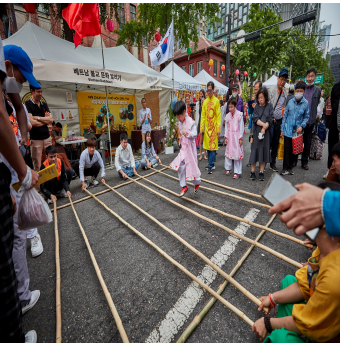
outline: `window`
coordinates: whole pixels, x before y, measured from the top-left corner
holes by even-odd
[[[189,65],[189,75],[193,77],[194,77],[194,63],[190,64]]]
[[[222,78],[223,74],[222,67],[223,63],[224,62],[220,61],[220,78]]]
[[[130,4],[130,11],[131,21],[136,21],[136,6]]]
[[[143,36],[142,41],[143,46],[147,46],[148,45],[147,42],[146,37],[144,37]]]
[[[239,9],[239,18],[242,18],[242,6],[240,6]]]
[[[177,51],[177,44],[174,44],[174,51]]]
[[[225,32],[225,28],[224,25],[221,29],[221,32],[224,33]]]
[[[202,30],[200,30],[200,36],[202,36]]]
[[[238,26],[242,26],[242,20],[243,19],[239,20],[238,25]]]
[[[198,61],[197,64],[197,74],[201,72],[199,71],[202,71],[202,67],[203,61]]]
[[[225,7],[223,7],[222,10],[222,14],[226,13],[225,12]]]
[[[124,3],[119,3],[118,6],[118,12],[119,18],[121,23],[119,27],[121,28],[119,29],[122,29],[125,23],[125,14]]]
[[[181,67],[186,73],[186,66],[185,65]]]
[[[247,20],[247,15],[244,15],[243,18],[243,24],[245,24]]]
[[[233,10],[234,5],[233,2],[230,6],[230,10]]]
[[[213,60],[213,71],[215,78],[217,75],[217,61],[215,60]]]
[[[221,27],[218,27],[217,32],[218,35],[220,35],[221,31]]]
[[[235,19],[234,23],[233,27],[234,25],[234,28],[237,28],[237,21]]]
[[[238,7],[238,3],[235,3],[235,11],[237,11]]]

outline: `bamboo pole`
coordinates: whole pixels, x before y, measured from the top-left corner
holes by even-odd
[[[209,188],[208,187],[200,186],[200,189],[202,189],[216,193],[230,197],[247,202],[264,208],[270,208],[270,206],[265,204],[254,201],[235,195]],[[172,176],[153,168],[150,169],[157,171],[166,176],[178,181],[179,179],[173,176]],[[193,186],[193,184],[189,182],[186,183]]]
[[[88,190],[84,190],[89,194],[108,211],[113,215],[126,226],[130,229],[136,234],[149,244],[155,249],[164,257],[172,263],[183,272],[189,276],[193,280],[208,292],[214,296],[226,306],[240,317],[245,321],[252,327],[253,321],[249,319],[246,315],[233,305],[215,292],[214,290],[200,280],[183,266],[180,264],[161,249],[154,243],[146,237],[136,229],[130,224],[123,219],[102,202],[98,198],[92,194]]]
[[[210,210],[211,211],[218,213],[229,218],[237,220],[258,228],[272,233],[283,238],[287,239],[304,246],[307,248],[313,249],[313,246],[311,245],[306,244],[302,241],[294,237],[280,232],[269,228],[269,227],[264,226],[242,218],[237,216],[232,215],[228,213],[224,212],[212,207],[203,204],[191,199],[187,197],[181,197],[176,193],[168,189],[166,189],[158,185],[151,181],[147,180],[145,180],[152,184],[168,192],[169,193],[188,201],[193,203],[199,206]]]
[[[62,332],[61,325],[62,321],[61,316],[61,296],[60,289],[61,285],[60,266],[59,245],[58,224],[56,208],[56,201],[54,201],[54,209],[55,213],[54,214],[55,236],[55,250],[56,272],[56,343],[61,343],[62,341]]]
[[[117,326],[119,332],[122,339],[124,343],[130,343],[128,338],[121,320],[118,313],[111,296],[108,290],[96,260],[84,230],[79,219],[74,207],[71,197],[69,197],[70,203],[79,226],[83,236],[91,258],[94,267],[98,278],[104,293]],[[88,192],[91,196],[93,195]]]
[[[165,167],[159,170],[154,169],[155,171],[149,174],[145,175],[145,177],[149,177],[149,176],[153,175],[158,172],[161,172],[166,169]],[[132,183],[132,181],[129,181],[118,185],[112,188],[116,189]],[[73,204],[74,204],[87,200],[91,198],[92,197],[89,196],[82,198],[73,202]],[[71,203],[67,203],[67,204],[60,206],[56,208],[58,210],[67,207],[71,205]],[[99,192],[93,195],[100,195],[106,193],[110,191],[110,189],[106,189],[106,190]],[[139,177],[135,180],[137,180],[141,179],[141,177]],[[55,210],[53,209],[49,210],[52,212]]]
[[[243,190],[231,187],[220,184],[206,179],[202,179],[201,177],[201,181],[211,184],[215,185],[222,188],[234,191],[235,192],[241,193],[254,197],[263,199],[262,198],[262,196],[258,194],[251,193]],[[178,171],[172,168],[167,166],[167,169],[173,170],[174,171]]]
[[[298,268],[302,268],[302,265],[296,261],[291,259],[284,255],[279,253],[272,249],[266,246],[256,242],[226,227],[221,224],[202,215],[176,202],[148,187],[135,180],[133,181],[137,184],[149,190],[153,193],[159,196],[173,204],[179,207],[208,222],[216,226],[237,237],[266,251],[282,260],[287,262]],[[166,189],[142,177],[145,180],[150,183],[155,184],[158,188],[167,190]],[[133,180],[129,177],[126,177],[131,180]]]
[[[184,343],[189,337],[203,319],[204,317],[215,303],[218,300],[214,297],[211,298],[199,314],[196,315],[193,320],[189,325],[183,332],[177,341],[177,343]],[[254,245],[251,245],[238,262],[230,273],[230,276],[234,276],[234,275],[241,266],[248,256],[254,247]],[[220,286],[217,292],[220,296],[228,284],[228,282],[226,279]],[[263,229],[254,241],[258,242],[265,232]],[[269,227],[277,215],[275,214],[270,219],[266,226]]]
[[[222,276],[232,284],[247,297],[258,306],[261,306],[261,301],[248,291],[244,287],[231,277],[218,266],[210,260],[202,253],[192,246],[186,241],[181,237],[152,216],[118,192],[108,185],[104,184],[123,199],[142,213],[157,224],[171,235],[174,237],[194,253],[198,256],[210,266],[218,273]]]

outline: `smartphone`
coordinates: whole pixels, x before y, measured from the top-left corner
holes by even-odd
[[[273,173],[262,194],[262,198],[269,204],[272,206],[277,204],[282,201],[288,198],[292,195],[298,192],[298,190],[282,177],[277,173]],[[306,232],[304,235],[312,241],[316,241],[315,240],[320,230],[319,226],[318,228],[313,229]]]

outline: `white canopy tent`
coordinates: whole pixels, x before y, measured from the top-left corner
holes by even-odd
[[[198,92],[199,90],[203,88],[201,87],[206,85],[205,83],[201,83],[192,77],[181,68],[175,63],[172,60],[166,67],[165,69],[161,71],[161,74],[171,79],[172,79],[172,69],[173,67],[174,75],[174,89],[181,90],[191,91],[195,91]]]
[[[217,87],[219,91],[219,94],[226,94],[228,91],[228,87],[216,80],[208,74],[205,70],[201,70],[194,78],[202,84],[208,85],[206,84],[210,81],[213,81],[215,86],[215,90]]]
[[[271,88],[273,86],[277,85],[277,81],[278,77],[274,75],[272,75],[267,81],[263,83],[263,87],[264,86],[267,88]],[[289,84],[286,83],[285,86],[285,88],[289,88]]]
[[[104,48],[105,69],[103,68],[102,49],[80,46],[75,49],[73,43],[60,38],[30,22],[26,23],[20,30],[7,39],[3,41],[3,45],[16,45],[24,49],[33,62],[33,73],[43,88],[43,95],[48,102],[50,108],[56,108],[69,107],[74,109],[76,122],[69,123],[69,128],[80,131],[77,97],[73,97],[73,105],[67,105],[65,98],[65,91],[104,92],[107,85],[107,92],[111,94],[134,94],[136,98],[136,114],[139,119],[138,113],[141,108],[140,100],[146,93],[159,90],[159,100],[160,124],[165,123],[165,116],[171,96],[172,80],[149,67],[135,57],[123,46]],[[21,96],[29,92],[28,85],[23,88]]]

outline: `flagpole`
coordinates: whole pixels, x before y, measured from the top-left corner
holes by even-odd
[[[109,147],[110,153],[109,151],[110,159],[110,163],[111,169],[113,168],[112,165],[112,156],[111,149],[112,151],[111,144],[110,126],[109,117],[108,99],[107,96],[107,87],[105,84],[106,105],[107,115],[108,132],[109,142]],[[103,42],[102,37],[100,34],[101,44],[102,54],[103,68],[105,71],[105,66],[103,48]],[[104,164],[106,163],[104,162],[103,162]],[[105,158],[105,155],[104,156]]]

